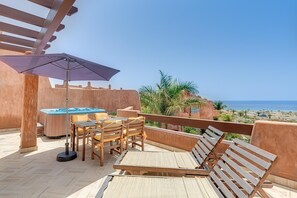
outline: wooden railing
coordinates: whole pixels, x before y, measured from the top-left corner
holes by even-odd
[[[202,129],[206,129],[210,125],[221,130],[221,131],[234,133],[239,134],[247,135],[251,135],[253,128],[254,124],[244,124],[240,123],[226,122],[210,120],[200,119],[189,118],[170,116],[158,115],[154,114],[150,114],[138,113],[139,116],[144,116],[146,119],[146,121],[151,121],[163,123],[176,125],[193,127]]]

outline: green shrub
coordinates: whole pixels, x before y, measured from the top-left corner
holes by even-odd
[[[195,128],[186,126],[184,128],[184,132],[192,134],[200,134],[200,129]]]
[[[243,117],[244,113],[244,111],[239,111],[238,113],[240,117]]]
[[[233,120],[233,119],[232,115],[226,114],[221,114],[220,116],[220,120],[223,121],[229,122]]]

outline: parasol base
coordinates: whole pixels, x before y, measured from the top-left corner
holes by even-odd
[[[62,162],[70,161],[75,159],[77,157],[77,153],[74,151],[69,151],[69,152],[67,155],[66,152],[62,152],[57,155],[57,161]]]

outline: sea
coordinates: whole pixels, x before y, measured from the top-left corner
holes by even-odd
[[[225,109],[244,110],[253,110],[257,111],[264,110],[276,111],[297,112],[297,101],[223,101],[223,103],[228,107]]]

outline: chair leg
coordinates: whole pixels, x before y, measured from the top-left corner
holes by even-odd
[[[124,150],[128,150],[128,141],[129,137],[127,137],[125,138],[126,144],[125,145],[126,149]]]
[[[94,155],[95,145],[93,139],[92,141],[92,145],[91,149],[92,147],[91,159],[94,160]]]
[[[144,137],[142,135],[141,139],[142,151],[144,151]]]
[[[120,154],[122,154],[123,150],[123,140],[122,139],[118,142],[120,142]]]
[[[77,151],[79,151],[79,138],[77,134],[76,139],[76,143]]]
[[[100,166],[103,166],[104,164],[104,145],[100,145]]]
[[[135,148],[135,143],[134,145],[135,137],[136,136],[132,136],[132,148]]]
[[[110,148],[110,154],[113,154],[113,150],[114,149]],[[113,144],[113,141],[110,141],[110,145],[112,148]]]

